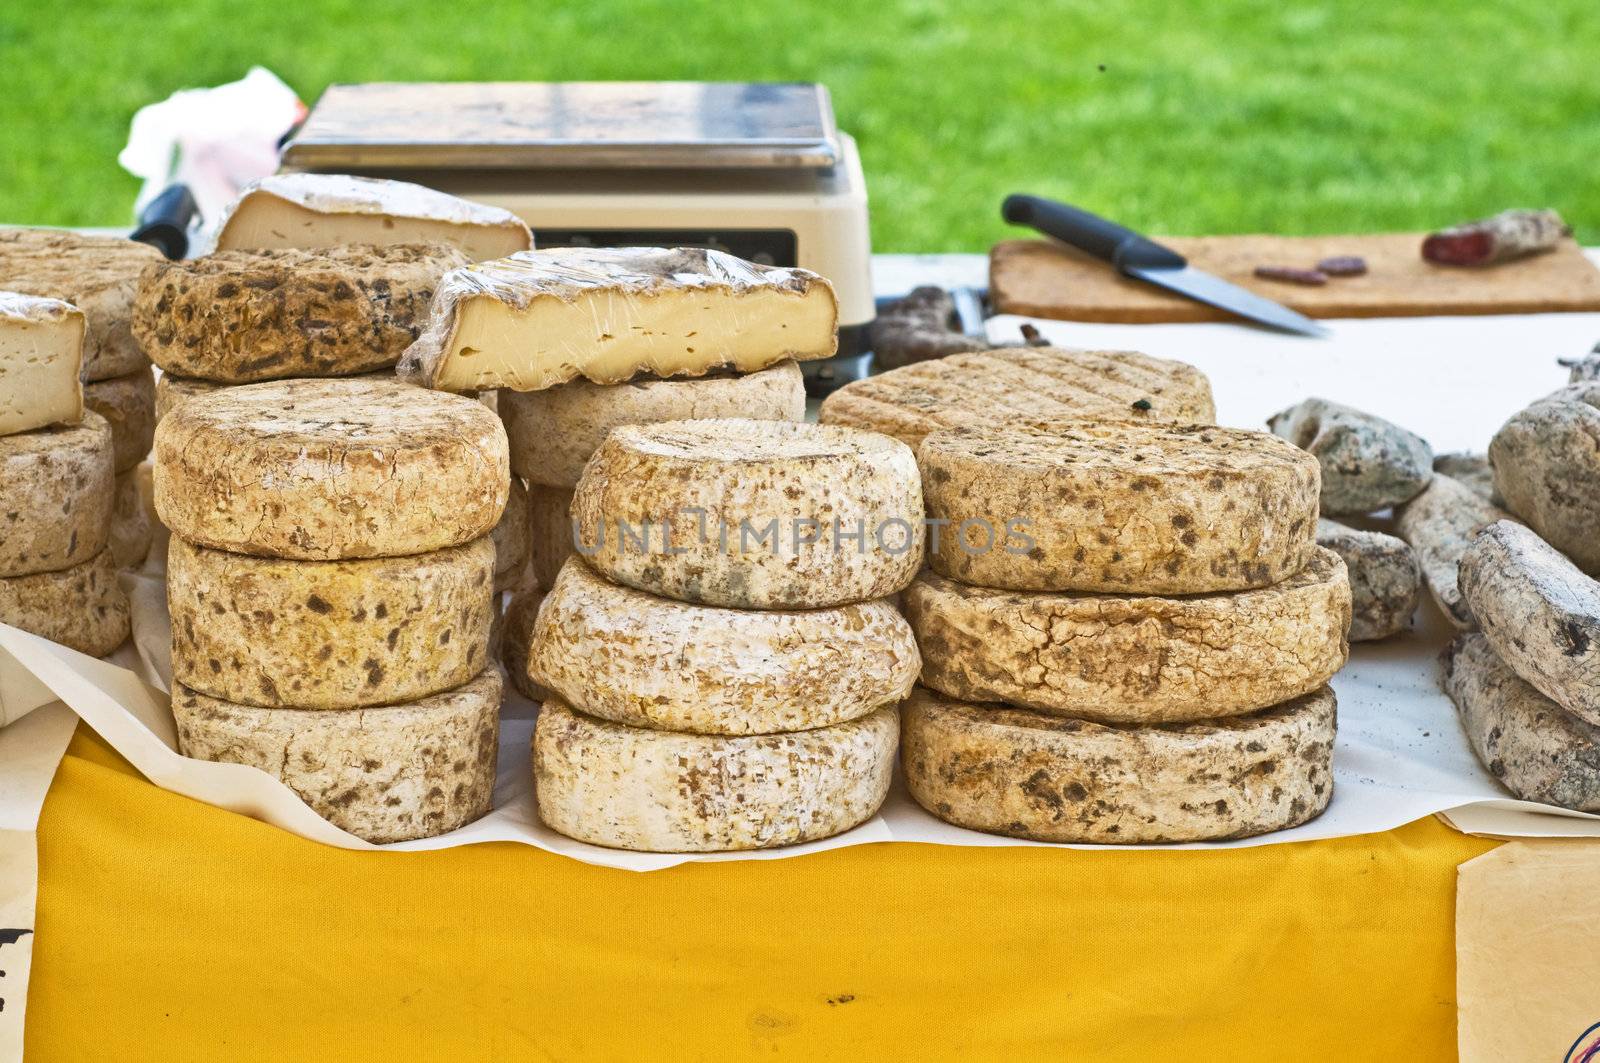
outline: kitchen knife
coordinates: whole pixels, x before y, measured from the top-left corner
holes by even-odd
[[[1028,195],[1010,195],[1004,202],[1001,215],[1010,223],[1027,226],[1112,264],[1122,273],[1273,328],[1310,336],[1327,336],[1329,329],[1279,304],[1192,267],[1183,256],[1113,222],[1059,202]]]

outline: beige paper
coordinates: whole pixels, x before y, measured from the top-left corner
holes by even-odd
[[[1514,841],[1460,866],[1458,873],[1456,931],[1459,1052],[1462,1063],[1589,1063],[1600,1058],[1600,870],[1600,847],[1580,841]]]

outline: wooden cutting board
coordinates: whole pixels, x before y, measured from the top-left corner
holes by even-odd
[[[1485,268],[1440,267],[1425,262],[1419,254],[1423,234],[1380,234],[1353,236],[1288,237],[1257,235],[1156,239],[1188,258],[1192,265],[1316,318],[1502,314],[1600,310],[1600,272],[1573,240],[1566,240],[1553,252]],[[1097,322],[1145,323],[1232,320],[1230,315],[1119,274],[1108,264],[1051,240],[1020,240],[997,243],[990,255],[990,296],[998,312],[1057,319]],[[1313,267],[1321,258],[1352,254],[1365,258],[1370,272],[1360,277],[1332,278],[1320,288],[1257,279],[1252,272],[1259,265]]]

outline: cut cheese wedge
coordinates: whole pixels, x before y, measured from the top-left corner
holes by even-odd
[[[830,357],[837,349],[837,303],[828,281],[807,270],[759,266],[716,251],[700,249],[622,248],[522,252],[500,260],[453,271],[440,282],[429,325],[403,357],[399,372],[427,386],[452,391],[497,388],[534,392],[582,377],[600,384],[618,384],[646,371],[662,377],[696,376],[723,365],[749,372],[786,360]]]
[[[112,431],[105,419],[88,410],[79,424],[0,437],[0,577],[19,576],[64,569],[89,561],[106,546],[113,503]]]
[[[202,546],[259,556],[314,560],[406,556],[459,545],[488,534],[501,518],[509,490],[508,448],[500,420],[476,401],[421,389],[395,380],[357,379],[289,380],[227,389],[183,402],[162,419],[156,433],[154,491],[159,518],[172,532]]]
[[[569,560],[545,600],[535,628],[528,663],[531,678],[587,714],[634,726],[707,734],[745,735],[804,730],[847,722],[904,698],[916,681],[920,659],[911,628],[889,599],[803,611],[737,610],[692,605],[612,584],[576,558]]]
[[[975,830],[1042,841],[1123,844],[1224,840],[1263,834],[1304,823],[1322,812],[1332,797],[1331,761],[1336,727],[1336,696],[1325,686],[1305,696],[1255,714],[1218,721],[1122,728],[1014,709],[965,703],[919,688],[904,705],[902,761],[908,786],[918,803],[943,820]]]
[[[1321,688],[1344,664],[1348,655],[1346,634],[1351,618],[1351,595],[1345,564],[1332,551],[1319,549],[1302,571],[1273,586],[1249,591],[1170,598],[1112,595],[1023,593],[967,586],[925,570],[904,594],[905,608],[924,655],[923,683],[962,700],[1008,703],[1058,715],[1139,724],[1239,716]]]
[[[264,559],[194,546],[174,536],[169,547],[167,589],[171,619],[173,675],[180,683],[212,696],[243,704],[316,710],[364,707],[416,700],[465,683],[486,666],[493,605],[494,546],[486,537],[463,546],[406,557],[314,562]]]
[[[328,248],[354,244],[444,244],[457,248],[473,261],[498,258],[533,247],[528,225],[507,210],[467,200],[420,185],[385,179],[334,174],[293,173],[269,176],[247,187],[220,223],[216,249]]]
[[[83,396],[80,380],[85,329],[85,316],[68,302],[0,291],[0,437],[52,425],[76,424],[83,415]]]
[[[251,765],[281,780],[323,818],[368,842],[382,843],[437,836],[474,821],[490,811],[495,777],[502,681],[496,670],[489,668],[462,686],[420,700],[386,707],[315,712],[234,704],[175,685],[172,701],[180,751],[190,758]]]
[[[684,734],[637,728],[592,718],[552,698],[544,703],[534,732],[533,757],[539,816],[547,826],[574,839],[611,848],[657,852],[702,852],[764,849],[825,838],[855,827],[875,814],[889,790],[899,729],[896,709],[890,706],[844,724],[795,733],[734,737]]]

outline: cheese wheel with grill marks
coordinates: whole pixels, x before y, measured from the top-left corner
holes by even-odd
[[[1346,635],[1351,619],[1351,594],[1345,565],[1334,552],[1320,548],[1305,569],[1274,586],[1239,592],[1171,598],[1140,596],[1012,592],[967,586],[926,571],[906,590],[903,603],[923,654],[923,684],[969,702],[1004,702],[1053,714],[1109,722],[1142,724],[1236,716],[1282,702],[1322,687],[1349,657]]]
[[[1190,425],[1165,425],[1128,421],[1079,421],[1001,429],[953,429],[929,436],[918,450],[929,517],[944,522],[937,545],[930,538],[929,563],[938,573],[973,585],[1020,590],[1174,595],[1236,590],[1271,585],[1299,571],[1313,553],[1321,473],[1314,457],[1269,433]]]
[[[568,561],[546,599],[534,630],[528,665],[531,678],[562,696],[572,706],[591,715],[634,726],[707,734],[763,734],[823,727],[846,722],[904,697],[916,681],[920,660],[911,629],[889,599],[804,611],[738,610],[692,605],[612,584],[575,557]]]
[[[172,703],[181,753],[193,759],[251,765],[281,780],[323,818],[368,842],[381,843],[440,836],[490,812],[495,778],[502,681],[497,671],[489,668],[461,686],[422,699],[385,707],[313,712],[235,704],[175,685]]]
[[[56,571],[85,563],[100,553],[107,545],[113,504],[112,433],[105,419],[88,410],[79,424],[0,436],[0,578]]]
[[[1331,764],[1336,726],[1336,699],[1325,686],[1298,699],[1250,715],[1208,722],[1124,727],[957,701],[919,687],[903,707],[902,763],[910,793],[926,810],[953,824],[984,832],[1051,842],[1139,844],[1238,839],[1285,829],[1312,820],[1326,808],[1334,788]]]
[[[508,446],[499,418],[474,400],[421,389],[398,380],[356,379],[288,380],[227,389],[183,402],[159,422],[155,446],[154,497],[162,521],[174,534],[204,546],[257,556],[315,560],[405,556],[460,545],[486,535],[499,522],[509,494]]]
[[[904,444],[883,435],[843,427],[790,422],[726,419],[669,422],[614,428],[587,466],[571,503],[577,551],[612,581],[683,601],[735,608],[817,608],[885,597],[903,589],[921,566],[923,542],[922,493],[912,453]]]
[[[533,757],[539,815],[547,826],[573,839],[612,848],[654,852],[713,852],[772,848],[830,837],[863,823],[878,811],[889,789],[899,730],[896,710],[891,705],[844,724],[793,733],[740,736],[695,735],[637,728],[589,717],[552,698],[544,703],[534,732]]]

